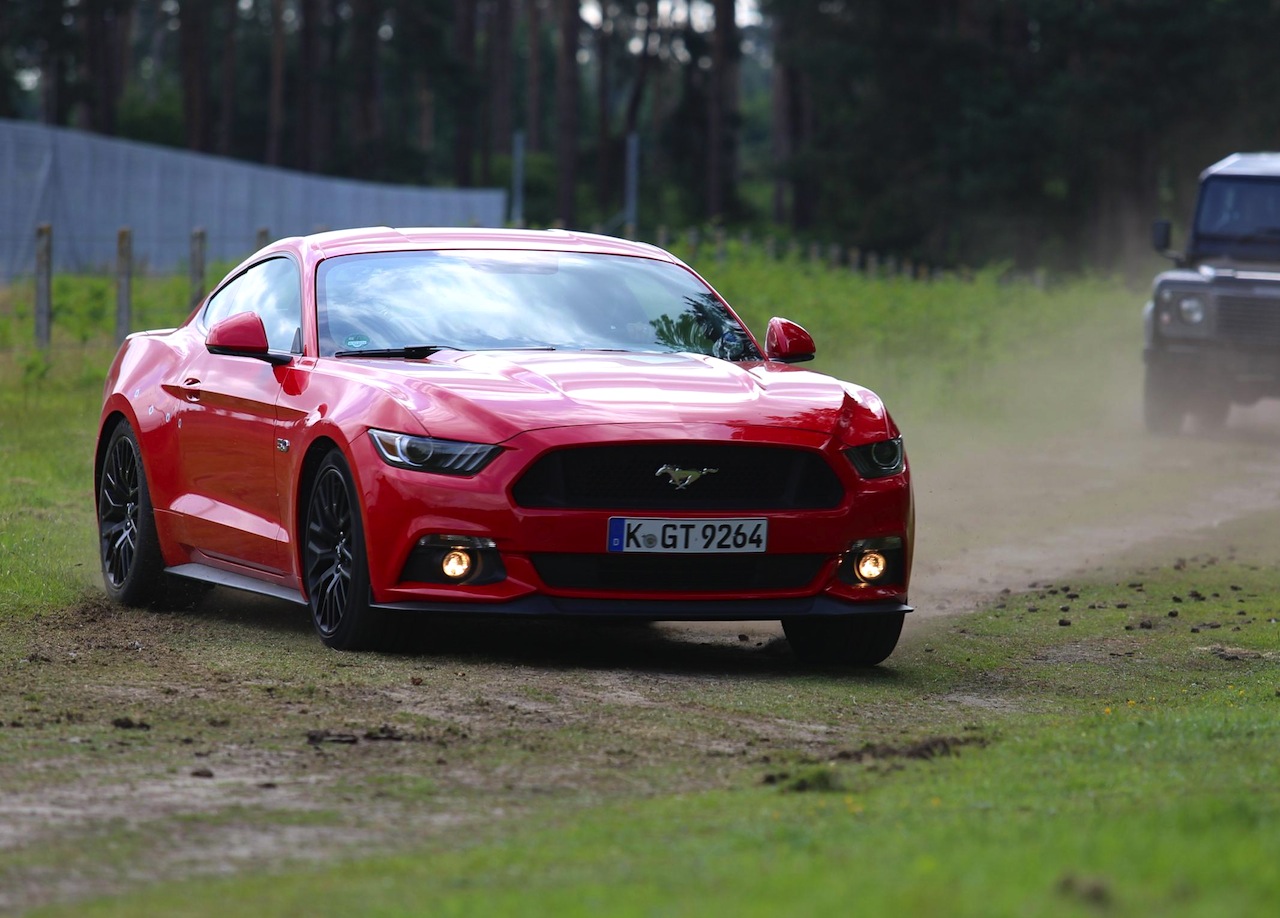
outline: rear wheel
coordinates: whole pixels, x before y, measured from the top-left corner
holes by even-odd
[[[807,617],[787,619],[782,622],[787,639],[796,655],[805,662],[860,666],[874,666],[886,659],[896,647],[904,621],[904,613],[864,614],[830,617]]]
[[[340,452],[334,449],[325,459],[317,473],[308,498],[302,560],[313,624],[322,641],[330,648],[356,650],[376,646],[383,637],[384,615],[372,605],[362,520],[350,472]]]
[[[133,606],[147,605],[161,598],[163,590],[163,564],[150,496],[138,441],[130,425],[122,420],[111,434],[99,478],[97,507],[100,553],[105,591],[112,600]]]
[[[1225,426],[1232,402],[1225,392],[1209,390],[1198,394],[1191,404],[1190,412],[1198,431],[1204,433],[1213,433],[1221,430]]]

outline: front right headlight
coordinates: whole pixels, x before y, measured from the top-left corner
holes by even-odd
[[[901,436],[849,448],[843,451],[861,476],[868,479],[882,478],[902,472],[905,466],[905,453]]]
[[[476,474],[502,450],[499,446],[416,436],[371,428],[369,435],[382,459],[392,466],[420,471],[463,476]]]

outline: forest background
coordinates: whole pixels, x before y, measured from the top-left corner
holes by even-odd
[[[699,224],[794,234],[944,266],[1011,261],[1023,267],[1111,271],[1150,263],[1146,226],[1157,215],[1186,220],[1201,168],[1235,150],[1277,148],[1280,73],[1274,51],[1280,16],[1275,0],[693,0],[7,0],[0,4],[0,117],[26,119],[316,173],[388,182],[467,187],[509,185],[515,133],[521,132],[527,153],[525,215],[529,223],[620,230],[626,137],[640,138],[641,230]]]

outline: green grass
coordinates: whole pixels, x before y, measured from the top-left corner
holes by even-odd
[[[231,878],[173,883],[48,914],[295,914],[640,915],[877,913],[919,915],[1267,915],[1280,898],[1275,852],[1280,844],[1280,600],[1267,569],[1202,558],[1146,572],[1142,583],[1073,584],[1069,627],[1058,625],[1061,588],[1049,586],[970,617],[929,621],[878,679],[822,674],[756,682],[746,695],[734,690],[701,702],[710,710],[756,710],[829,723],[849,737],[821,756],[775,748],[740,765],[723,790],[609,798],[601,803],[526,801],[523,814],[378,857]],[[949,739],[943,752],[930,759],[911,755],[912,735],[869,746],[852,727],[880,708],[920,709],[931,736]],[[433,784],[387,780],[394,800],[434,793]]]

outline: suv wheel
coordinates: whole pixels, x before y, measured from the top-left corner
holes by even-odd
[[[1145,370],[1143,412],[1145,427],[1149,433],[1160,435],[1173,435],[1180,432],[1184,416],[1188,408],[1181,383],[1160,366],[1148,363]]]

